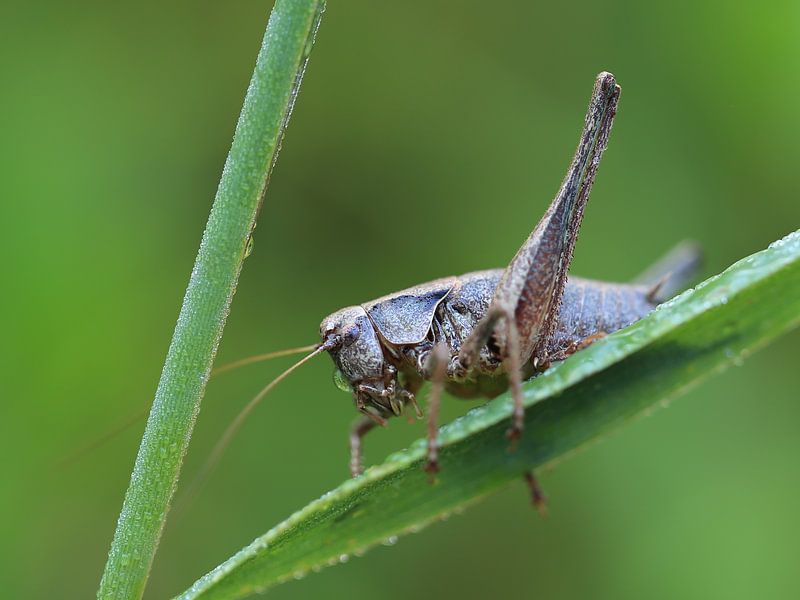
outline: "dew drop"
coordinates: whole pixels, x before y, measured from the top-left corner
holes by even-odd
[[[254,236],[251,234],[248,238],[244,254],[244,258],[248,258],[252,253],[254,246]]]

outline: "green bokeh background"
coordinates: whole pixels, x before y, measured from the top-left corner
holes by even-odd
[[[506,264],[555,193],[574,147],[594,75],[607,68],[623,85],[619,117],[586,216],[572,271],[591,277],[626,280],[681,238],[696,238],[707,249],[707,275],[798,227],[800,5],[795,2],[624,2],[567,3],[410,1],[394,3],[346,0],[328,7],[225,331],[219,361],[315,341],[318,322],[329,312],[424,280]],[[96,589],[144,424],[140,423],[65,468],[56,462],[126,420],[151,400],[267,18],[271,2],[16,3],[4,2],[0,24],[0,69],[2,316],[0,403],[1,596],[9,598],[88,598]],[[732,370],[541,477],[550,498],[551,518],[543,522],[529,507],[522,483],[511,486],[462,515],[355,560],[269,592],[272,599],[488,597],[599,598],[789,598],[800,588],[799,337],[796,331]],[[347,430],[355,411],[331,382],[331,364],[324,358],[285,382],[250,419],[198,499],[168,522],[146,597],[168,597],[347,475]],[[276,360],[210,383],[184,470],[186,483],[237,409],[287,363]],[[367,440],[367,460],[373,462],[423,434],[400,420]],[[468,403],[448,402],[445,418],[465,412]]]

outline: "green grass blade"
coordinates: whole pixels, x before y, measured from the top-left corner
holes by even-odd
[[[324,6],[323,0],[278,0],[271,15],[194,267],[166,359],[119,519],[98,593],[98,598],[135,599],[142,595],[177,482],[180,470],[246,252],[252,230],[297,92]]]
[[[742,360],[748,354],[800,322],[800,232],[795,232],[662,306],[640,322],[599,341],[525,385],[526,430],[517,452],[509,453],[504,433],[508,427],[512,403],[506,394],[440,429],[442,471],[437,485],[430,486],[422,469],[426,443],[421,439],[358,478],[347,481],[291,516],[202,578],[179,597],[183,599],[237,599],[322,566],[336,563],[340,556],[360,552],[392,536],[416,530],[480,498],[519,477],[526,469],[554,464],[581,447],[639,415],[647,413],[708,376]]]

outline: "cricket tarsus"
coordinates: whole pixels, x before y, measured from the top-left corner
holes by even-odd
[[[522,436],[525,416],[521,382],[602,337],[643,317],[665,299],[663,290],[677,290],[691,270],[692,253],[684,253],[668,263],[669,273],[657,273],[661,279],[637,284],[604,283],[567,276],[584,211],[614,121],[620,90],[612,74],[600,73],[595,83],[578,146],[559,192],[538,224],[507,267],[439,279],[335,312],[321,322],[320,333],[337,368],[339,380],[348,383],[338,386],[351,391],[356,408],[375,420],[398,416],[413,399],[423,381],[432,381],[428,410],[428,452],[424,470],[434,475],[439,469],[438,412],[442,389],[458,397],[493,397],[510,388],[514,406],[508,436],[513,447]],[[374,427],[361,420],[351,436],[351,466],[361,467],[361,446],[363,435]],[[526,475],[536,505],[543,509],[543,497],[532,475]]]
[[[547,504],[546,497],[543,492],[536,477],[532,471],[526,471],[523,477],[529,489],[532,503],[542,518],[547,518]]]

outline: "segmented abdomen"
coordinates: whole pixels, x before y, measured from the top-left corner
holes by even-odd
[[[609,334],[640,319],[655,308],[655,304],[648,299],[649,287],[625,284],[613,284],[574,277],[570,277],[565,288],[558,320],[552,337],[547,349],[547,355],[557,359],[561,355],[568,354],[580,347],[582,341],[599,334]]]

